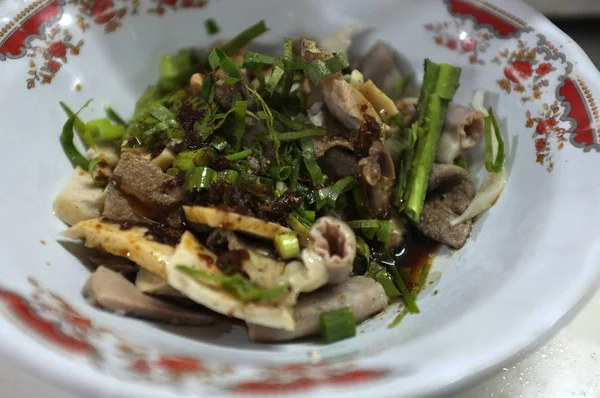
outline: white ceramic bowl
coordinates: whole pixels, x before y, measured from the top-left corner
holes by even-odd
[[[596,285],[600,275],[599,182],[598,106],[600,75],[581,49],[543,17],[521,2],[504,0],[346,1],[121,0],[38,0],[0,2],[0,95],[3,178],[0,213],[3,222],[0,291],[0,350],[38,375],[85,396],[138,397],[225,396],[239,393],[266,394],[313,394],[318,397],[412,397],[451,390],[549,337]],[[457,100],[466,104],[476,88],[498,93],[498,112],[507,122],[510,176],[507,187],[497,204],[477,223],[472,237],[462,251],[438,255],[432,276],[434,282],[418,299],[422,314],[407,317],[396,329],[386,327],[399,310],[395,306],[361,327],[359,337],[326,346],[315,344],[255,345],[249,342],[244,331],[224,323],[214,328],[171,328],[100,312],[87,304],[80,293],[89,272],[56,238],[65,227],[52,214],[52,201],[72,169],[57,140],[65,119],[57,103],[59,99],[75,107],[94,97],[93,105],[82,114],[84,118],[103,114],[103,105],[110,103],[123,114],[131,113],[138,94],[158,77],[158,57],[182,47],[207,45],[212,39],[205,36],[203,22],[213,16],[222,27],[221,37],[229,37],[264,17],[271,29],[259,42],[277,44],[283,37],[309,33],[319,36],[350,25],[369,30],[355,46],[360,52],[380,38],[395,46],[420,79],[424,57],[461,65],[463,76]]]

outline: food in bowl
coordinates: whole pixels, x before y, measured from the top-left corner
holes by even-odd
[[[161,80],[142,93],[128,122],[109,108],[106,117],[85,122],[65,104],[61,103],[68,116],[59,140],[76,170],[55,201],[55,214],[71,227],[63,234],[97,250],[92,260],[97,266],[83,292],[97,306],[120,314],[177,324],[210,325],[214,319],[206,309],[246,322],[251,340],[268,342],[287,341],[320,333],[326,343],[355,336],[357,324],[382,311],[393,300],[403,301],[406,314],[420,311],[414,299],[425,283],[435,246],[440,243],[456,250],[464,246],[471,232],[474,218],[493,205],[505,184],[503,139],[493,111],[484,107],[484,92],[477,93],[471,106],[452,103],[461,75],[461,68],[426,60],[419,98],[403,95],[409,79],[399,71],[394,52],[383,42],[376,43],[365,56],[350,63],[336,40],[284,39],[283,56],[247,51],[250,42],[268,29],[262,20],[227,42],[218,42],[208,51],[185,49],[173,56],[161,57]],[[484,137],[487,177],[476,190],[464,154],[476,147]],[[74,144],[75,131],[88,150],[84,156]]]

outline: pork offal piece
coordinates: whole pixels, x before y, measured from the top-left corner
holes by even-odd
[[[113,173],[112,180],[115,189],[109,189],[110,198],[105,202],[104,216],[115,221],[130,221],[139,222],[152,220],[164,223],[176,229],[181,228],[181,212],[179,206],[183,196],[183,188],[174,183],[174,178],[165,174],[159,166],[141,156],[130,153],[124,153]],[[125,220],[128,216],[133,219]]]
[[[309,249],[322,257],[328,273],[328,284],[334,284],[339,283],[345,279],[350,273],[356,252],[356,238],[351,228],[341,220],[333,217],[326,216],[318,219],[313,225],[310,231],[310,240]]]
[[[105,267],[99,267],[91,276],[84,289],[84,296],[96,305],[106,310],[122,315],[132,316],[149,320],[167,323],[198,326],[209,325],[215,323],[213,319],[205,314],[186,310],[173,305],[168,304],[139,292],[133,284],[120,274]]]
[[[475,196],[476,191],[470,174],[460,166],[441,164],[434,164],[429,181],[427,197],[423,209],[421,221],[417,225],[417,229],[426,236],[434,240],[442,243],[454,249],[460,249],[465,243],[471,232],[473,224],[472,220],[453,226],[449,223],[465,211]]]
[[[369,278],[358,276],[346,279],[343,283],[332,286],[327,286],[315,292],[300,296],[298,303],[294,308],[294,319],[296,323],[296,327],[293,331],[289,331],[251,324],[247,324],[250,340],[270,342],[286,341],[317,334],[320,327],[320,313],[327,312],[347,307],[353,312],[356,322],[359,323],[381,311],[387,306],[388,300],[383,287],[375,281]]]
[[[485,116],[482,112],[475,110],[470,107],[456,104],[451,102],[448,107],[437,153],[436,154],[436,163],[452,163],[456,157],[476,146],[481,139],[484,133],[484,120]]]

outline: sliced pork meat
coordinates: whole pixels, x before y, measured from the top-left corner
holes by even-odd
[[[352,151],[342,146],[335,146],[327,151],[323,156],[319,158],[317,162],[324,173],[334,181],[335,181],[348,176],[352,176],[358,178],[360,169],[359,168],[358,160]]]
[[[417,229],[426,236],[434,240],[445,244],[454,249],[460,249],[465,243],[471,232],[473,224],[472,220],[453,226],[449,223],[464,212],[474,197],[476,192],[472,179],[469,173],[459,166],[434,164],[429,181],[427,197],[424,206],[421,221],[417,225]]]
[[[365,81],[372,80],[374,84],[389,96],[394,95],[394,84],[401,76],[398,66],[395,52],[391,47],[382,41],[377,41],[369,50],[359,63],[356,68],[362,72]]]
[[[366,202],[366,207],[367,211],[371,217],[379,219],[387,218],[391,207],[391,198],[394,190],[395,182],[395,169],[393,160],[390,154],[381,141],[377,140],[371,145],[368,156],[359,161],[360,173],[360,180],[363,194],[363,198]]]
[[[336,218],[326,216],[318,219],[311,228],[309,249],[321,256],[329,274],[328,280],[330,284],[340,283],[350,274],[355,256],[356,252],[356,238],[351,228],[342,221]]]
[[[472,109],[471,107],[450,103],[447,112],[436,156],[436,163],[453,163],[454,159],[466,151],[476,146],[481,139],[484,133],[484,120],[485,116],[482,112]]]
[[[182,221],[180,206],[183,195],[183,188],[177,183],[176,178],[166,175],[159,166],[141,156],[129,153],[124,153],[113,173],[112,180],[113,187],[108,189],[103,216],[114,221],[129,221],[147,223],[154,221],[164,223],[174,228],[180,228]]]
[[[247,323],[250,340],[270,342],[286,341],[313,335],[319,332],[319,321],[321,313],[349,307],[358,323],[381,311],[387,306],[388,300],[383,287],[372,279],[359,276],[345,279],[340,285],[328,286],[310,294],[302,295],[294,309],[294,319],[297,327],[291,331],[266,327]]]
[[[340,121],[343,126],[350,131],[356,131],[365,120],[365,114],[373,117],[377,122],[381,122],[379,115],[373,106],[358,89],[354,88],[351,84],[340,78],[339,79],[331,75],[325,78],[322,83],[323,87],[323,98],[329,112]]]
[[[89,301],[104,309],[118,314],[136,317],[154,321],[176,324],[200,326],[214,324],[213,318],[202,313],[190,311],[163,302],[159,300],[145,295],[137,290],[135,286],[121,275],[104,267],[99,267],[91,276],[84,289],[84,294]]]
[[[140,268],[136,264],[129,260],[122,257],[117,256],[98,250],[96,250],[93,255],[89,255],[89,260],[96,268],[100,267],[104,267],[127,277],[129,277],[136,274]]]
[[[418,99],[417,97],[408,97],[399,99],[395,103],[397,108],[403,117],[404,125],[408,126],[416,121],[418,115],[416,105],[417,107]]]
[[[407,220],[404,216],[399,214],[395,211],[394,211],[390,220],[391,222],[390,240],[387,245],[389,248],[394,249],[400,248],[404,242],[404,239],[408,229]]]

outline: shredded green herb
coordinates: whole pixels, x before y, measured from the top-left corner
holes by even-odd
[[[74,137],[74,126],[78,117],[79,112],[89,105],[92,100],[90,99],[75,113],[72,114],[64,124],[60,138],[61,145],[65,154],[69,159],[73,166],[78,166],[88,171],[90,161],[78,151],[73,141]]]
[[[205,28],[208,35],[214,35],[218,33],[219,33],[220,29],[218,25],[214,19],[212,18],[208,18],[210,19],[205,20]]]

